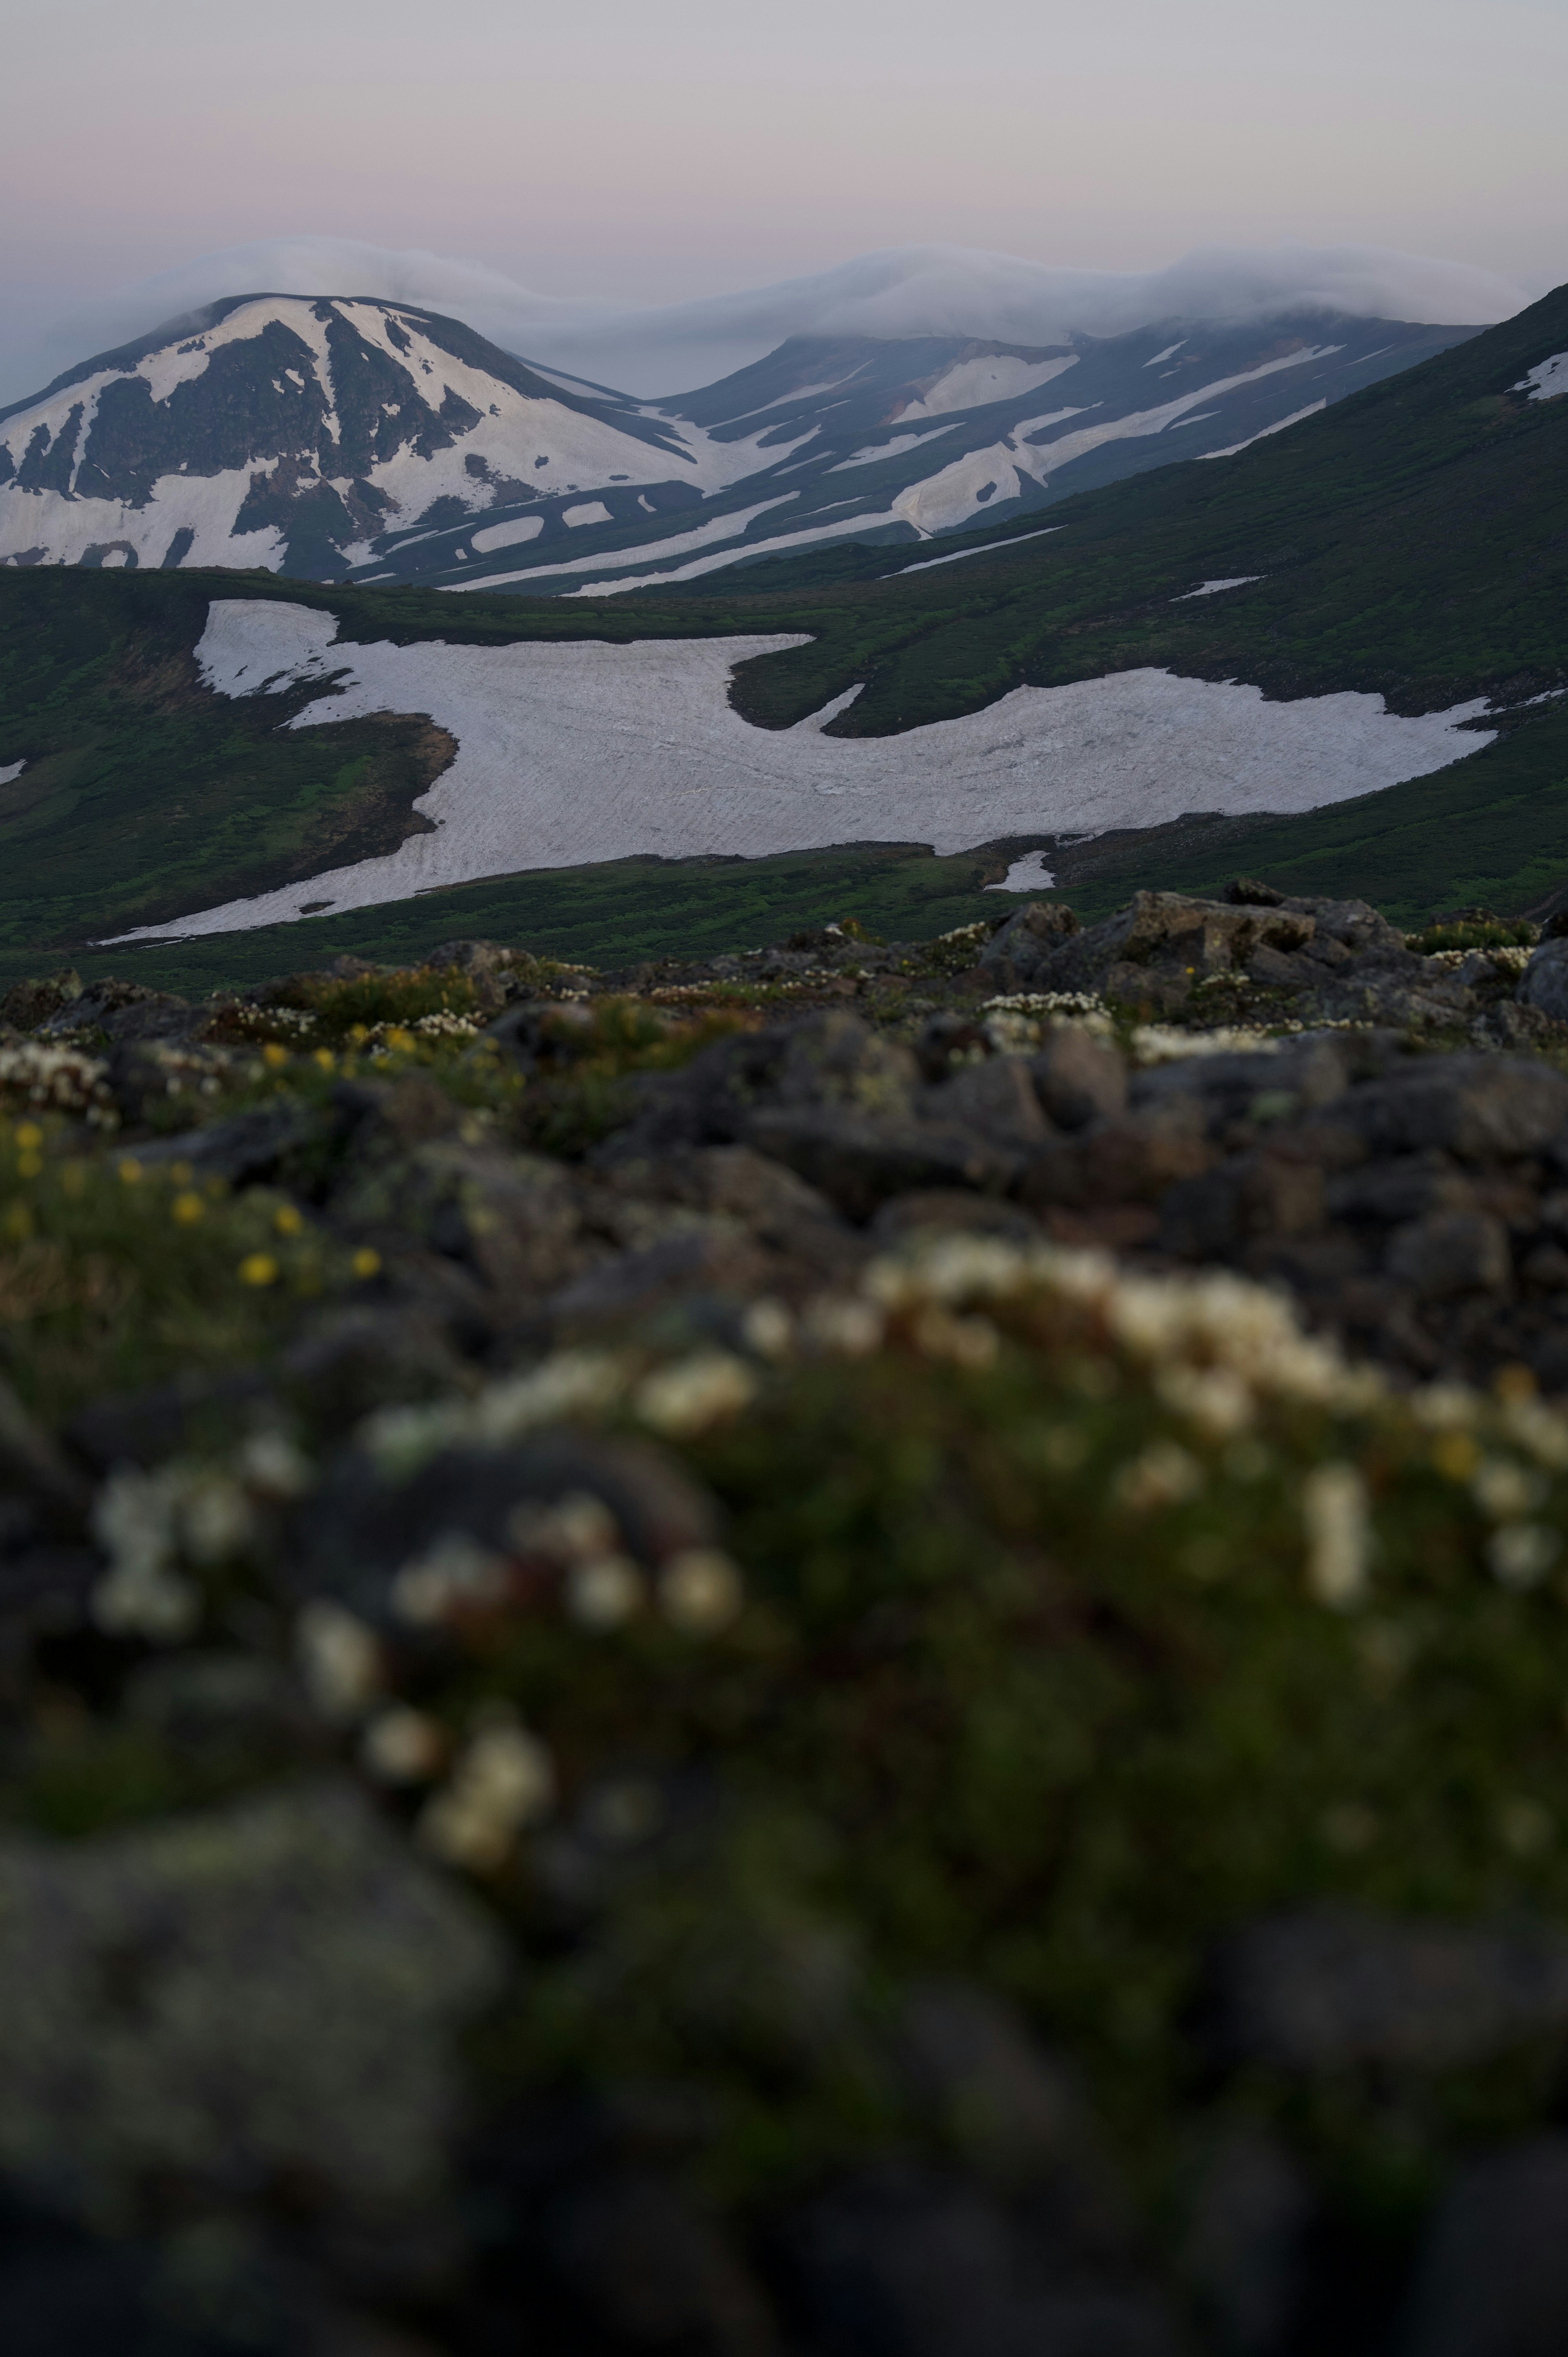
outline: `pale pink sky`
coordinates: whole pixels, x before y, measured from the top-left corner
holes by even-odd
[[[477,0],[446,8],[408,0],[9,0],[0,53],[0,372],[56,315],[115,286],[231,244],[305,231],[474,257],[539,290],[667,302],[822,269],[867,249],[939,240],[1079,266],[1152,268],[1198,244],[1360,242],[1483,264],[1533,291],[1568,276],[1568,7],[1545,0],[596,0],[590,9]]]

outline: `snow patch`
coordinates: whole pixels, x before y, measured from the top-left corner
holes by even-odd
[[[911,433],[896,436],[879,446],[865,446],[825,471],[843,471],[901,455],[953,430],[951,426],[939,426],[923,433]]]
[[[741,534],[757,516],[796,499],[799,492],[791,491],[741,511],[731,511],[685,533],[626,550],[622,562],[634,563],[677,555]],[[601,550],[594,554],[456,583],[438,583],[437,587],[452,592],[492,588],[553,576],[576,573],[616,562],[616,553]],[[476,533],[473,544],[478,546],[485,535]]]
[[[1239,454],[1259,441],[1282,431],[1326,409],[1327,403],[1326,397],[1320,399],[1259,430],[1256,434],[1224,448],[1198,454],[1200,460],[1218,459]]]
[[[1190,599],[1208,596],[1265,578],[1262,575],[1218,578],[1206,581],[1190,592],[1181,594],[1169,602],[1186,602]]]
[[[884,738],[828,737],[825,711],[784,732],[753,728],[733,708],[728,692],[736,663],[807,642],[799,635],[682,640],[335,646],[335,617],[275,600],[213,603],[197,655],[209,684],[229,694],[333,675],[340,693],[313,702],[287,725],[309,728],[382,712],[424,713],[457,738],[457,759],[415,805],[436,824],[388,855],[313,877],[306,897],[364,908],[484,876],[567,866],[637,855],[755,856],[857,841],[920,842],[946,854],[995,840],[1158,824],[1192,813],[1276,813],[1310,809],[1440,770],[1494,741],[1494,732],[1459,730],[1480,703],[1412,719],[1387,714],[1380,696],[1351,693],[1268,703],[1258,689],[1144,669],[1052,688],[1020,687],[982,711]],[[196,936],[291,920],[298,916],[302,884],[281,888],[119,938]]]
[[[27,766],[26,760],[20,760],[7,765],[0,765],[0,786],[12,782],[22,774]]]
[[[590,500],[575,504],[562,510],[563,522],[570,528],[581,527],[612,521],[610,509],[601,500]]]
[[[1568,351],[1549,357],[1533,368],[1511,390],[1524,392],[1530,400],[1549,400],[1568,393]]]
[[[941,415],[1020,396],[1041,386],[1079,363],[1076,352],[1035,364],[1015,356],[998,355],[964,361],[946,371],[919,400],[899,412],[900,419]]]
[[[535,538],[543,531],[542,516],[533,515],[507,523],[481,528],[471,534],[471,545],[476,552],[486,554]]]
[[[1047,527],[1031,533],[1015,535],[1012,539],[987,544],[980,547],[955,552],[934,559],[921,560],[879,578],[890,579],[963,560],[970,557],[1003,553],[1022,543],[1047,535],[1067,527]]]
[[[1002,881],[983,888],[988,890],[1020,892],[1051,888],[1055,883],[1054,874],[1044,866],[1046,852],[1036,850],[1013,862]]]
[[[1155,355],[1143,365],[1146,368],[1156,366],[1171,358],[1181,349],[1187,339],[1184,338],[1172,344]]]

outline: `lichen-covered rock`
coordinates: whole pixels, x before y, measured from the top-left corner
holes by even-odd
[[[261,1796],[226,1808],[72,1845],[12,1835],[0,1846],[0,2168],[62,2209],[110,2223],[155,2215],[168,2199],[262,2203],[288,2187],[309,2203],[374,2217],[427,2202],[439,2191],[456,2117],[451,2041],[460,2025],[499,1987],[503,1968],[498,1941],[469,1900],[415,1862],[351,1790],[330,1784]]]

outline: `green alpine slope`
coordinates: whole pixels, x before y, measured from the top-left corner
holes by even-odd
[[[1086,909],[1156,881],[1197,890],[1244,866],[1300,888],[1359,891],[1410,919],[1461,899],[1524,908],[1568,879],[1568,722],[1552,692],[1568,685],[1568,399],[1532,401],[1515,389],[1527,371],[1568,344],[1568,287],[1513,319],[1224,460],[1181,464],[1068,500],[1002,534],[944,537],[940,563],[893,574],[908,551],[856,546],[730,573],[723,594],[702,586],[615,600],[539,600],[314,585],[262,575],[0,569],[0,768],[27,764],[0,792],[0,964],[279,885],[392,847],[422,822],[411,806],[448,759],[449,740],[415,715],[283,734],[310,690],[232,702],[202,688],[191,653],[213,596],[280,597],[329,608],[351,642],[809,633],[809,644],[743,666],[735,701],[756,726],[787,727],[858,682],[863,690],[831,733],[885,736],[976,709],[1022,683],[1049,685],[1144,665],[1258,684],[1272,698],[1358,689],[1412,714],[1485,696],[1506,714],[1498,742],[1445,772],[1300,817],[1182,824],[1062,851],[1058,876]],[[424,919],[450,934],[483,902],[486,930],[547,931],[565,954],[626,957],[669,947],[672,919],[706,947],[843,912],[893,925],[916,904],[972,914],[998,861],[936,862],[883,848],[746,863],[643,863],[498,880],[334,922],[363,954],[408,939]],[[1202,580],[1262,576],[1219,597],[1186,597]]]

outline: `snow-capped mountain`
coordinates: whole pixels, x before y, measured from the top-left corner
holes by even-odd
[[[1242,324],[1170,320],[1107,338],[1076,332],[1044,347],[950,335],[800,337],[698,393],[650,404],[525,363],[456,320],[381,298],[239,296],[69,371],[41,394],[0,414],[0,563],[262,567],[295,576],[584,595],[681,580],[832,542],[914,543],[1174,460],[1218,457],[1476,332],[1311,311]]]

